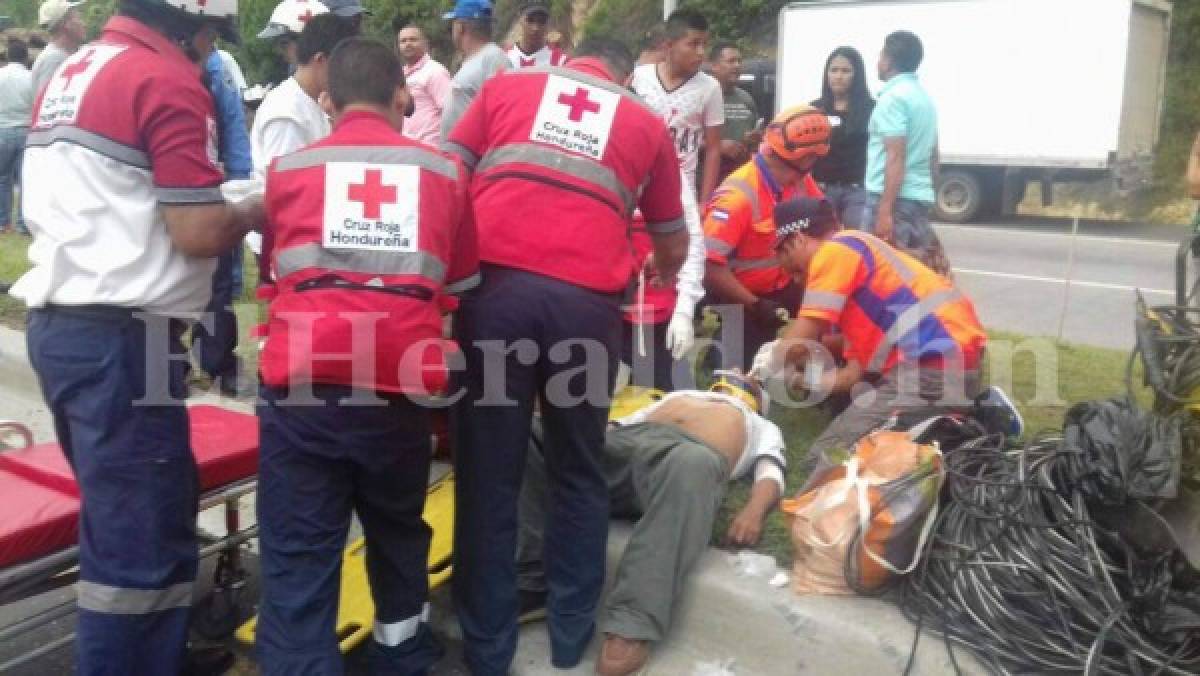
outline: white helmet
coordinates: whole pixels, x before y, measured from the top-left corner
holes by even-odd
[[[139,0],[142,4],[164,6],[186,15],[190,18],[199,20],[203,23],[209,23],[216,29],[222,38],[231,43],[236,43],[240,42],[237,28],[238,0]]]
[[[297,34],[301,33],[308,20],[315,16],[328,13],[329,9],[323,4],[317,0],[283,0],[274,9],[265,28],[258,34],[257,38],[264,39],[280,37],[290,33]]]

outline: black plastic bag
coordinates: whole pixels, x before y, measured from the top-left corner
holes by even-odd
[[[1079,476],[1062,478],[1068,484],[1076,484],[1087,500],[1109,505],[1121,505],[1132,499],[1150,500],[1175,498],[1179,490],[1182,450],[1182,419],[1177,415],[1165,417],[1138,409],[1125,398],[1080,403],[1068,410],[1064,425],[1064,449],[1081,453],[1083,465]]]

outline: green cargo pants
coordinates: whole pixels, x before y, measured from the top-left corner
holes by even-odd
[[[730,471],[725,456],[673,427],[652,422],[624,427],[611,427],[607,433],[603,463],[610,490],[612,515],[636,520],[636,525],[618,566],[601,623],[601,631],[636,640],[661,641],[669,631],[674,605],[692,568],[709,544],[714,522],[725,493]],[[536,420],[521,493],[519,518],[518,567],[520,588],[525,591],[545,591],[541,534],[545,519],[546,485],[540,430]]]

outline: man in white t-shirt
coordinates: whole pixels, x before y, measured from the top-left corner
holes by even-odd
[[[251,132],[251,143],[255,177],[261,186],[268,167],[275,158],[291,153],[328,135],[331,131],[330,120],[317,101],[321,93],[328,90],[328,59],[337,43],[358,33],[352,24],[330,13],[325,13],[314,17],[306,23],[297,41],[297,55],[298,65],[295,74],[267,93],[256,112]],[[262,253],[260,240],[251,236],[247,241],[256,254]]]
[[[544,0],[527,0],[521,4],[518,24],[520,31],[520,37],[507,51],[510,66],[514,69],[537,66],[562,66],[567,57],[563,51],[547,44],[547,34],[550,15],[550,5]]]
[[[683,178],[683,201],[689,236],[688,254],[675,283],[674,307],[669,311],[661,304],[670,302],[670,298],[646,288],[640,292],[637,313],[626,313],[622,360],[632,368],[632,382],[637,385],[652,385],[661,389],[673,389],[691,382],[675,382],[690,370],[677,365],[694,344],[694,317],[696,305],[704,295],[703,283],[706,251],[697,202],[696,175],[701,138],[709,147],[718,147],[724,120],[723,94],[719,82],[699,70],[706,57],[708,23],[703,16],[693,11],[681,10],[670,15],[664,30],[667,39],[663,61],[637,66],[630,86],[664,121],[673,138]],[[720,159],[707,157],[701,180],[701,199],[706,199],[716,187]],[[643,351],[648,342],[653,351]],[[642,337],[648,331],[653,340]]]
[[[667,43],[664,60],[656,64],[644,64],[635,70],[630,87],[653,109],[662,117],[674,139],[681,166],[693,187],[697,186],[697,170],[700,146],[719,147],[721,131],[724,121],[724,107],[721,86],[715,79],[699,70],[705,60],[708,38],[708,23],[704,16],[694,10],[678,10],[666,22]],[[699,178],[699,201],[706,201],[716,188],[719,169],[719,154],[707,159]]]

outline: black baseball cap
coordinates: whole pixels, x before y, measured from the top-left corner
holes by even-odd
[[[832,204],[824,198],[800,197],[778,203],[773,210],[776,229],[775,248],[779,248],[791,236],[797,234],[807,234],[811,232],[826,233],[831,227],[835,228],[839,225]]]

